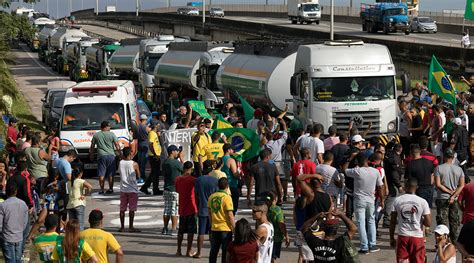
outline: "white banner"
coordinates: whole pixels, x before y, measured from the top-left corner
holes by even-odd
[[[187,129],[165,130],[161,132],[161,136],[163,139],[163,148],[162,152],[165,155],[161,157],[167,158],[167,147],[170,145],[174,145],[178,147],[182,147],[182,151],[184,152],[184,161],[192,161],[191,150],[191,145],[192,143],[191,138],[193,133],[198,130],[195,128],[189,128]]]

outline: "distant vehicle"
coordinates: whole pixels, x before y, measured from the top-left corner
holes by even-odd
[[[433,20],[429,17],[414,17],[411,22],[410,27],[410,31],[413,32],[415,31],[420,32],[426,32],[431,33],[429,32],[437,33],[437,28],[436,21]]]
[[[184,8],[178,8],[177,13],[177,14],[186,15],[199,15],[199,10],[196,8],[186,7],[182,7]]]
[[[187,6],[195,7],[200,6],[202,6],[202,2],[201,1],[199,2],[187,2]]]
[[[321,17],[321,12],[322,8],[319,3],[319,0],[288,0],[288,19],[294,24],[298,23],[303,24],[305,21],[307,24],[311,24],[314,22],[317,24],[319,24]]]
[[[116,6],[106,6],[106,12],[116,12]]]
[[[410,33],[408,19],[408,9],[406,4],[400,3],[378,3],[374,4],[361,4],[361,9],[360,16],[362,24],[362,30],[371,33],[376,33],[381,30],[386,34],[397,32],[403,32],[408,35]]]
[[[224,10],[220,7],[214,7],[210,8],[210,17],[224,17]]]
[[[61,113],[64,100],[65,93],[68,88],[76,85],[76,82],[70,81],[50,81],[47,85],[47,90],[44,98],[40,99],[43,102],[42,107],[42,121],[48,130],[54,127],[54,123],[59,121]]]

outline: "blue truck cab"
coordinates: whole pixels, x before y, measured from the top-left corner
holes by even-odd
[[[408,8],[406,4],[400,3],[376,3],[374,4],[361,4],[361,8],[360,17],[362,21],[362,30],[371,33],[375,33],[382,30],[385,34],[397,32],[402,32],[408,35],[409,33],[409,27]]]

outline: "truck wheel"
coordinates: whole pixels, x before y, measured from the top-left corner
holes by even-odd
[[[317,19],[316,24],[319,25],[320,21],[318,20]]]
[[[409,35],[411,33],[409,32],[411,31],[407,30],[405,31],[405,35]]]
[[[367,26],[364,22],[362,25],[362,31],[367,31]]]
[[[312,21],[308,21],[307,23],[308,25],[312,24]]]
[[[384,27],[383,32],[385,35],[388,35],[389,33],[388,29]]]
[[[297,24],[297,20],[293,20],[292,18],[291,23],[293,24]]]

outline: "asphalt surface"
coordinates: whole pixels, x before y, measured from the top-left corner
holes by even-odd
[[[104,228],[113,233],[123,248],[125,255],[125,262],[159,262],[163,261],[170,262],[208,262],[210,243],[206,240],[204,251],[201,259],[194,259],[175,256],[176,250],[176,237],[160,235],[163,224],[162,219],[164,205],[163,196],[146,196],[140,193],[138,211],[135,218],[135,226],[143,231],[139,233],[121,233],[117,232],[120,225],[119,216],[119,193],[118,182],[114,186],[115,193],[108,195],[98,195],[98,182],[96,178],[86,178],[95,187],[91,196],[87,197],[86,215],[92,210],[97,208],[103,211],[105,215],[104,222]],[[13,51],[17,64],[11,67],[19,88],[26,98],[35,116],[39,120],[41,113],[41,104],[40,100],[44,95],[47,81],[65,78],[57,75],[37,59],[37,54],[29,52],[25,46],[21,44],[21,49]],[[361,260],[366,263],[379,262],[395,262],[395,251],[389,246],[388,229],[381,228],[382,237],[377,240],[382,251],[361,256]],[[292,243],[289,248],[283,248],[282,257],[278,262],[296,262],[298,255],[297,250],[293,243],[295,232],[291,214],[292,214],[293,200],[283,205],[286,221],[292,239]],[[236,219],[246,218],[253,223],[251,216],[251,211],[247,206],[246,201],[241,198],[239,212]],[[434,247],[434,239],[432,234],[428,239],[426,247],[430,249]],[[434,253],[428,252],[428,263],[433,259]],[[356,237],[355,246],[359,244],[358,237]],[[159,185],[163,185],[162,177]],[[460,257],[458,252],[458,262],[460,262]],[[292,193],[291,186],[288,193]],[[115,259],[112,254],[110,260]],[[433,219],[436,214],[433,210]],[[340,231],[342,234],[343,227]]]

